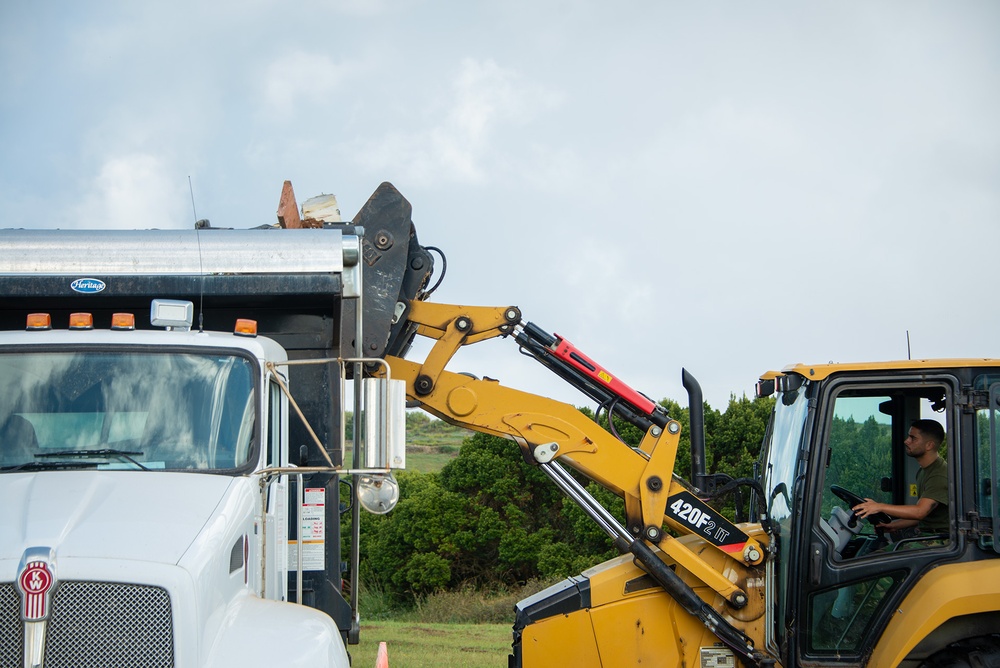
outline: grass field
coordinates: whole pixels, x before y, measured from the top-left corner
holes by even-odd
[[[505,668],[511,650],[513,614],[513,602],[521,597],[521,593],[511,593],[499,600],[471,592],[457,593],[444,592],[425,600],[415,614],[427,619],[500,619],[509,617],[511,621],[503,623],[440,623],[386,620],[362,622],[359,645],[348,647],[352,657],[352,668],[374,668],[380,642],[386,642],[390,668]],[[427,473],[437,471],[457,456],[462,442],[469,432],[438,421],[429,421],[423,415],[411,416],[407,419],[407,469]],[[370,591],[362,605],[362,620],[365,615],[364,607],[372,605]]]
[[[416,446],[408,445],[407,450],[407,469],[419,471],[425,473],[440,471],[442,467],[457,456],[458,449],[451,447]]]
[[[458,455],[458,448],[449,446],[438,447],[432,446],[408,445],[406,455],[406,469],[424,473],[428,473],[440,471],[442,467]],[[353,461],[352,449],[348,448],[345,454],[344,461],[348,467],[352,465]]]
[[[379,644],[386,641],[390,668],[502,668],[506,666],[511,646],[511,624],[437,624],[389,621],[365,622],[361,625],[360,644],[348,648],[352,655],[352,668],[374,668]]]
[[[431,419],[419,412],[412,412],[407,415],[406,451],[407,469],[427,473],[440,471],[442,467],[457,456],[463,441],[471,432],[436,419]],[[348,467],[353,463],[352,449],[349,445],[345,452],[344,461]],[[349,432],[348,444],[351,438]]]

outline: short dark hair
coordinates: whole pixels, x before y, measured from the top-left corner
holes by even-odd
[[[935,420],[931,419],[920,419],[913,422],[912,426],[934,441],[939,446],[944,442],[945,436],[945,432],[943,426]]]

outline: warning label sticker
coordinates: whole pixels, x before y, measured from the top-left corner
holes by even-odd
[[[700,650],[700,662],[701,668],[736,668],[736,658],[733,652],[727,649],[721,648],[710,648],[702,647]]]
[[[298,528],[302,541],[303,550],[302,557],[302,566],[304,571],[325,571],[325,488],[304,488],[303,503],[301,509],[301,521]],[[288,570],[295,570],[297,566],[297,541],[289,539],[288,548]]]

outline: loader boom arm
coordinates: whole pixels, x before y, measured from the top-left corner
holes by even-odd
[[[632,552],[640,560],[653,558],[658,564],[646,564],[647,571],[668,570],[656,549],[698,578],[737,609],[746,604],[747,594],[681,542],[661,530],[664,523],[679,533],[696,534],[729,557],[747,565],[761,564],[765,553],[760,544],[699,499],[682,480],[672,475],[681,431],[680,423],[668,417],[661,407],[625,385],[562,338],[549,335],[531,323],[522,323],[520,310],[515,307],[472,307],[411,301],[407,318],[417,325],[417,334],[437,340],[423,363],[387,355],[392,378],[406,381],[407,396],[433,415],[458,426],[511,439],[519,445],[526,460],[538,465],[610,534],[622,552]],[[446,371],[445,367],[462,345],[513,335],[524,351],[539,358],[542,363],[599,401],[624,403],[624,414],[646,429],[638,448],[629,446],[572,405],[503,386],[499,382]],[[566,464],[625,499],[626,527],[579,495],[588,496],[557,464]],[[712,610],[699,610],[698,599],[687,587],[691,614],[717,616]],[[730,644],[742,645],[741,655],[747,656],[746,637],[730,626]],[[712,628],[725,621],[703,618]]]
[[[360,255],[365,266],[365,339],[354,341],[358,354],[384,358],[388,366],[369,365],[365,372],[405,380],[407,398],[447,422],[477,431],[509,438],[518,444],[526,461],[537,465],[554,483],[607,533],[623,554],[628,553],[674,601],[752,668],[767,662],[748,637],[714,607],[723,604],[736,611],[748,606],[747,581],[733,582],[728,568],[718,568],[718,557],[710,558],[706,551],[723,553],[722,562],[755,570],[765,559],[761,544],[707,505],[684,482],[672,474],[682,427],[660,405],[629,387],[568,341],[521,319],[519,308],[448,305],[425,301],[443,279],[447,264],[441,250],[419,245],[410,216],[411,206],[391,184],[383,183],[355,218],[354,224],[365,231]],[[463,346],[499,337],[512,337],[522,351],[595,400],[607,415],[610,432],[569,404],[445,370],[455,353]],[[564,463],[621,496],[625,503],[625,524],[602,507],[564,467]],[[637,448],[626,445],[615,433],[612,414],[639,428],[645,434]],[[422,363],[404,358],[416,335],[436,341]],[[679,533],[698,535],[707,545],[701,550],[696,542],[676,540],[663,531],[664,523]],[[699,581],[724,601],[706,602],[690,583]],[[429,251],[435,251],[442,260],[442,275],[432,287],[427,287],[435,265]],[[344,331],[345,340],[351,342],[353,333]],[[693,468],[694,483],[700,484],[699,475]]]

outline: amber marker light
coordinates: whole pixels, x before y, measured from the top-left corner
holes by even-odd
[[[32,313],[27,316],[26,328],[28,331],[37,330],[51,330],[51,316],[47,313]]]
[[[134,314],[128,313],[114,313],[112,316],[111,330],[135,330],[135,318]]]
[[[257,336],[257,320],[239,318],[236,322],[234,334],[242,336],[255,337]]]
[[[89,313],[71,313],[69,319],[69,329],[80,330],[86,330],[93,329],[93,316]]]

